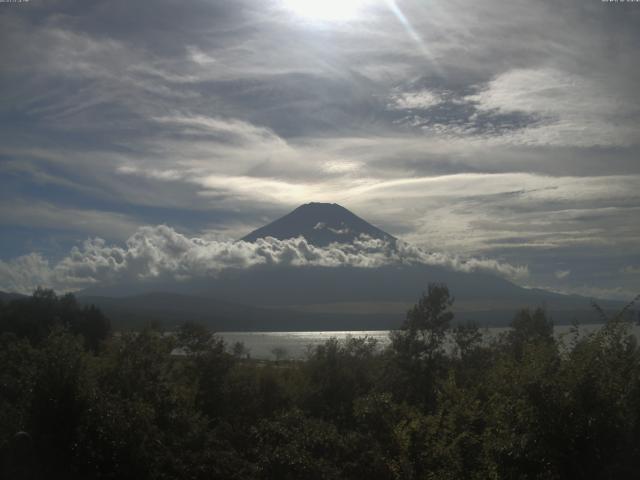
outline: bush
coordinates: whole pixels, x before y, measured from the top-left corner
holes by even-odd
[[[174,336],[149,329],[126,333],[92,344],[87,338],[102,338],[101,329],[82,329],[78,325],[99,325],[99,315],[76,305],[75,299],[40,290],[31,300],[0,307],[0,444],[2,478],[31,477],[114,479],[209,479],[389,479],[634,478],[640,467],[640,350],[623,315],[613,316],[599,332],[576,338],[568,350],[553,338],[553,325],[543,309],[518,311],[508,333],[495,342],[485,343],[474,324],[450,328],[452,299],[444,285],[430,285],[386,350],[381,351],[375,341],[366,338],[332,339],[310,351],[307,361],[265,362],[242,359],[227,352],[224,343],[203,326],[185,323]]]

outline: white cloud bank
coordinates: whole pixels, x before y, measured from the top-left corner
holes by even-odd
[[[489,271],[514,279],[528,277],[528,267],[515,266],[490,259],[462,258],[441,253],[431,253],[405,243],[400,242],[395,249],[388,242],[362,237],[349,244],[335,243],[323,248],[311,245],[303,237],[281,240],[269,237],[255,242],[228,242],[188,237],[165,225],[140,227],[126,242],[125,247],[109,245],[100,238],[89,239],[80,247],[74,247],[68,255],[54,265],[36,252],[8,261],[0,261],[0,290],[30,294],[38,286],[50,287],[60,291],[75,291],[90,285],[105,284],[125,280],[147,280],[161,278],[180,280],[215,276],[226,268],[249,268],[256,265],[288,265],[294,267],[305,266],[374,268],[392,264],[421,264],[442,266],[461,271]]]

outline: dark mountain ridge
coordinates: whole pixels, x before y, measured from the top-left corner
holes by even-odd
[[[248,242],[255,242],[258,238],[272,237],[282,240],[302,236],[312,245],[323,247],[333,243],[351,243],[357,238],[364,235],[374,239],[384,240],[392,244],[396,242],[396,238],[369,223],[338,204],[320,203],[308,203],[297,208],[290,213],[266,225],[251,232],[240,240]]]
[[[27,298],[27,296],[22,294],[16,293],[12,293],[1,291],[0,292],[0,301],[5,302],[9,302],[13,300],[17,300]]]
[[[325,312],[313,313],[281,308],[264,308],[197,295],[188,295],[165,292],[152,292],[124,297],[80,296],[79,300],[81,304],[98,306],[113,323],[115,329],[136,328],[151,324],[158,324],[171,330],[187,320],[201,323],[216,331],[314,331],[319,330],[332,331],[378,329],[395,329],[401,320],[398,315],[366,314],[345,314],[337,315]]]

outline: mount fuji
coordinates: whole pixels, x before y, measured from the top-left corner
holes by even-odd
[[[338,204],[318,203],[310,203],[298,207],[290,213],[250,233],[240,240],[253,243],[260,238],[270,237],[282,240],[303,236],[308,243],[316,246],[324,247],[333,243],[351,243],[356,239],[363,236],[395,244],[396,238],[372,225]]]
[[[458,320],[472,320],[485,325],[507,325],[519,308],[545,306],[556,323],[567,323],[576,318],[583,322],[597,321],[589,299],[522,287],[492,272],[475,269],[457,269],[450,265],[425,261],[407,262],[403,252],[419,252],[337,204],[310,203],[298,207],[290,213],[248,234],[239,240],[245,247],[259,250],[277,246],[284,250],[295,247],[294,260],[286,262],[267,262],[245,267],[226,268],[212,276],[170,282],[93,287],[80,293],[80,300],[98,305],[120,325],[152,321],[171,325],[189,319],[201,321],[218,330],[364,330],[398,328],[410,307],[431,282],[446,283],[455,298],[454,311]],[[357,265],[348,262],[328,265],[317,261],[327,251],[335,258],[360,259]],[[296,256],[301,252],[317,260],[296,263]],[[602,308],[617,309],[619,302],[601,302]],[[379,263],[367,263],[369,256]]]

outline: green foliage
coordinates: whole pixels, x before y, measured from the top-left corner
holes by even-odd
[[[211,432],[207,417],[196,406],[202,393],[197,379],[192,377],[194,371],[188,361],[209,362],[208,351],[200,350],[198,357],[178,362],[170,355],[176,343],[173,338],[147,328],[137,334],[128,334],[115,341],[101,362],[95,365],[94,388],[91,393],[91,406],[87,412],[87,420],[82,429],[82,455],[77,456],[85,473],[102,478],[207,478],[215,472],[221,472],[216,462],[216,452],[232,449],[224,442],[219,442]]]
[[[58,297],[53,290],[39,289],[34,292],[33,296],[26,299],[14,300],[5,305],[0,305],[0,332],[11,332],[21,338],[26,338],[36,345],[43,342],[56,327],[66,328],[71,333],[82,336],[88,348],[97,353],[102,342],[106,340],[110,333],[110,322],[99,309],[92,305],[81,307],[71,293]]]
[[[553,323],[548,317],[544,309],[538,308],[531,312],[529,308],[518,311],[511,324],[511,329],[507,336],[507,340],[516,356],[521,357],[526,344],[533,343],[553,343]]]
[[[553,338],[553,325],[543,309],[518,311],[507,335],[489,343],[474,324],[450,328],[452,300],[445,286],[431,284],[385,350],[368,338],[331,339],[311,350],[306,361],[269,362],[246,360],[244,348],[227,349],[223,341],[201,325],[186,323],[173,335],[149,329],[103,337],[99,327],[98,315],[78,306],[72,296],[57,297],[51,291],[40,291],[29,301],[0,306],[0,477],[7,478],[137,479],[446,479],[512,479],[635,478],[640,467],[640,351],[624,314],[610,317],[602,329],[589,335],[577,335],[568,348]],[[24,456],[17,455],[19,448],[30,449]],[[86,339],[101,338],[96,344]]]
[[[394,332],[392,339],[395,351],[411,360],[432,360],[442,353],[443,340],[454,316],[451,308],[454,300],[450,296],[447,286],[433,283],[428,285],[428,292],[423,294],[416,305],[408,311],[406,319],[399,332]]]
[[[185,355],[192,356],[197,356],[206,353],[212,347],[217,348],[219,341],[210,330],[203,325],[193,322],[184,322],[178,329],[176,333],[177,346],[183,350]]]
[[[317,346],[310,354],[307,360],[302,367],[304,376],[308,381],[307,391],[305,395],[304,402],[308,409],[316,415],[325,418],[332,418],[336,421],[346,421],[352,418],[353,403],[356,398],[371,391],[377,382],[378,374],[376,352],[377,344],[375,339],[365,337],[361,338],[349,338],[343,343],[334,338],[329,339],[325,344]]]
[[[232,353],[234,357],[239,358],[238,359],[246,357],[249,358],[250,352],[250,351],[245,345],[243,342],[238,341],[233,344],[233,345],[231,349],[231,353]]]
[[[420,403],[429,409],[434,409],[438,386],[438,378],[443,375],[445,347],[444,340],[454,316],[451,310],[453,300],[446,285],[428,284],[428,291],[422,295],[418,302],[407,314],[407,318],[400,330],[391,333],[391,360],[388,375],[391,390],[401,399]]]
[[[471,322],[470,322],[456,326],[453,330],[453,340],[456,347],[457,353],[462,360],[469,358],[481,345],[483,337],[482,333],[476,324]]]
[[[87,359],[81,339],[71,335],[61,328],[55,328],[44,342],[39,352],[34,384],[31,398],[29,423],[25,430],[32,434],[36,444],[36,448],[45,467],[45,471],[62,474],[67,473],[77,442],[76,434],[86,408],[86,377]]]
[[[298,410],[294,409],[270,420],[260,422],[254,434],[255,450],[255,462],[258,468],[259,478],[270,479],[294,480],[302,478],[309,479],[342,479],[340,464],[346,449],[345,440],[335,426],[330,422],[308,417]]]
[[[30,412],[30,407],[38,369],[38,353],[26,339],[20,339],[12,333],[2,333],[0,337],[0,450],[5,451],[10,448],[10,441],[14,434],[27,428]]]

